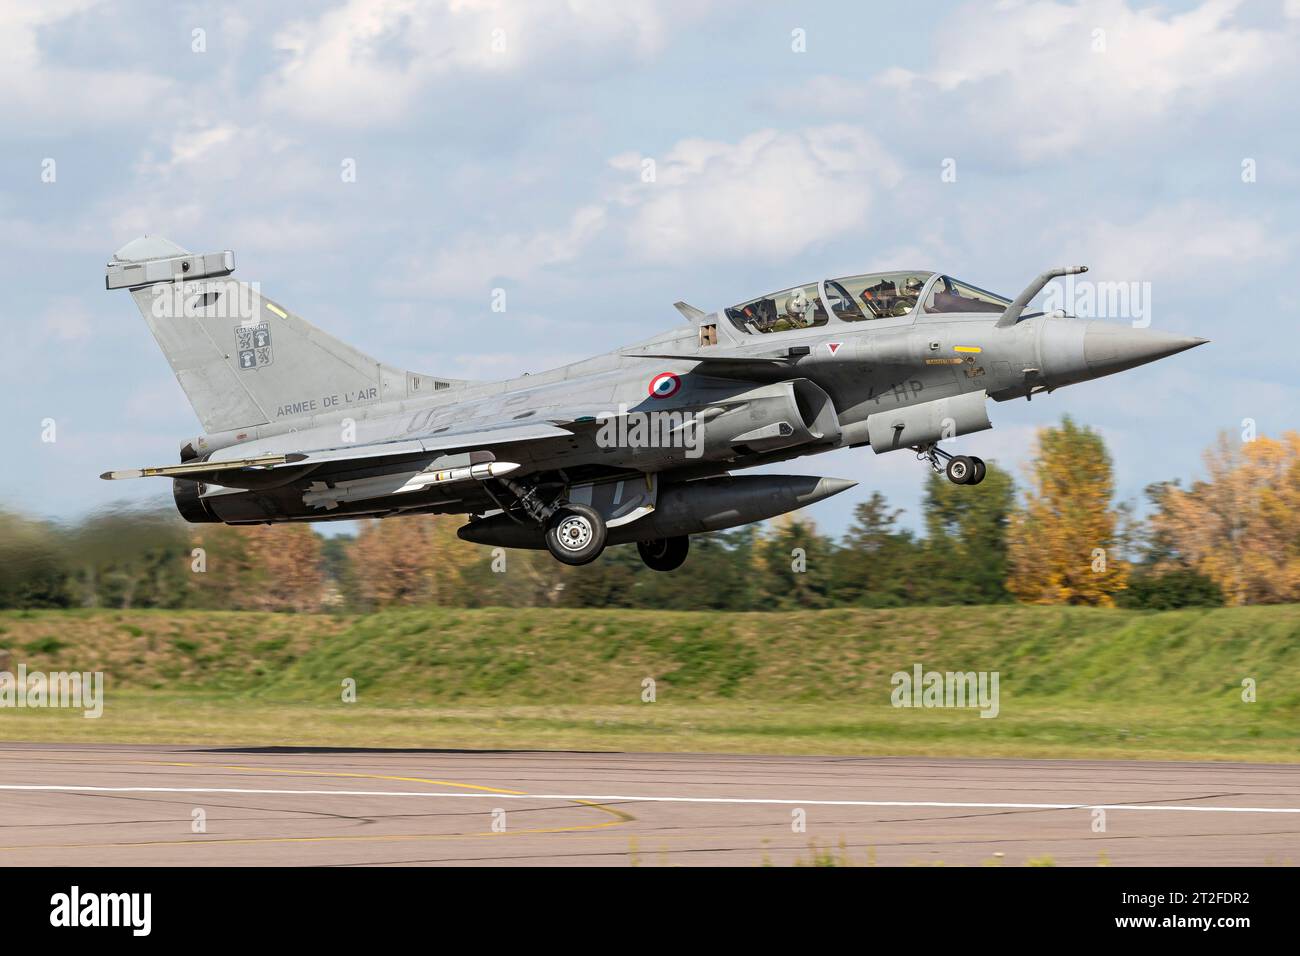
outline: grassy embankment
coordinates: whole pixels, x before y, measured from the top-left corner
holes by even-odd
[[[104,717],[89,721],[75,711],[0,709],[0,739],[266,745],[462,748],[549,748],[789,753],[1074,757],[1296,761],[1300,756],[1300,606],[1158,612],[1009,607],[733,614],[626,611],[420,609],[351,617],[230,612],[98,611],[0,613],[0,669],[103,670],[108,684]],[[1000,716],[982,720],[974,710],[891,708],[891,675],[916,663],[933,670],[1000,671]],[[1241,701],[1242,678],[1257,681],[1258,702]],[[341,702],[343,679],[356,679],[357,703]],[[646,676],[657,680],[655,703],[640,702]]]

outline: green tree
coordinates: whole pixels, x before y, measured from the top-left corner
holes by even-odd
[[[68,588],[69,573],[64,546],[58,527],[52,523],[34,520],[0,510],[0,608],[46,608],[67,606],[71,600]]]
[[[752,610],[757,608],[758,576],[755,572],[755,544],[758,534],[758,526],[751,525],[731,530],[692,536],[690,553],[685,565],[674,573],[659,573],[643,568],[638,585],[638,607],[674,609]]]
[[[64,537],[68,565],[71,571],[69,586],[76,604],[87,607],[131,608],[136,607],[182,607],[188,600],[190,539],[187,526],[174,512],[122,508],[94,513],[68,530]]]
[[[634,546],[614,546],[606,549],[597,561],[587,565],[565,568],[562,578],[563,585],[558,602],[563,606],[594,608],[626,608],[638,606],[638,585],[643,574],[650,574],[641,561]]]
[[[1176,568],[1160,570],[1144,566],[1130,574],[1127,587],[1116,599],[1120,607],[1154,610],[1167,610],[1188,607],[1222,606],[1225,602],[1223,592],[1213,580],[1191,568]]]
[[[903,606],[914,602],[919,584],[917,577],[920,548],[911,532],[897,526],[902,510],[891,508],[883,495],[876,490],[868,500],[857,505],[854,510],[854,519],[832,559],[834,568],[832,594],[836,603],[881,607]]]
[[[823,608],[832,605],[832,596],[834,542],[818,533],[815,524],[810,520],[795,513],[778,517],[761,538],[756,551],[760,573],[759,579],[758,606],[766,609]]]
[[[928,604],[986,604],[1007,601],[1010,596],[1006,588],[1007,570],[1007,530],[1014,503],[1014,481],[1006,471],[990,462],[984,481],[976,486],[955,485],[939,473],[930,472],[922,505],[926,530],[923,580],[926,592],[919,596]]]

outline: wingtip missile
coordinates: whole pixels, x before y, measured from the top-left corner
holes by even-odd
[[[192,462],[175,465],[148,467],[109,471],[99,475],[102,480],[118,480],[143,477],[192,477],[196,479],[219,472],[249,468],[265,468],[296,463],[304,460],[309,456],[299,453],[258,456],[224,461],[208,461]]]

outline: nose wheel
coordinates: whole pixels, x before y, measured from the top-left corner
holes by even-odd
[[[937,444],[926,446],[916,446],[918,459],[927,461],[935,472],[943,472],[952,483],[962,485],[978,485],[983,481],[987,470],[983,460],[975,456],[951,455],[939,448]]]
[[[962,484],[973,485],[981,483],[986,473],[986,467],[982,459],[972,456],[952,456],[948,461],[945,470],[948,479],[955,484]]]

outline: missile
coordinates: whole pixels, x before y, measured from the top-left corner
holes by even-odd
[[[143,477],[180,477],[193,476],[196,480],[204,478],[219,480],[221,472],[249,468],[270,468],[278,465],[293,464],[306,459],[308,455],[297,453],[287,454],[273,454],[214,462],[208,461],[189,462],[181,464],[109,471],[99,475],[103,480],[118,480]]]
[[[431,487],[471,480],[484,480],[509,474],[520,467],[519,463],[493,461],[448,468],[435,469],[431,466],[421,471],[396,473],[338,482],[332,485],[320,481],[312,482],[303,496],[304,505],[332,510],[341,502],[358,501],[420,491]]]
[[[856,482],[845,479],[812,476],[755,475],[751,476],[724,476],[666,485],[661,488],[653,511],[636,521],[608,529],[608,545],[618,544],[719,530],[762,520],[802,508],[854,487]],[[462,526],[457,533],[461,539],[480,544],[526,549],[541,549],[545,547],[541,529],[530,524],[521,525],[503,512]]]

